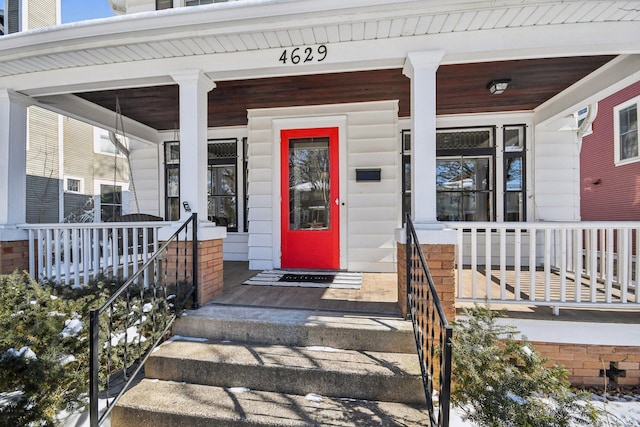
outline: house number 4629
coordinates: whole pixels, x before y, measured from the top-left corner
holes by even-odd
[[[278,60],[284,64],[288,64],[289,62],[293,64],[298,64],[312,62],[322,62],[327,56],[327,49],[326,45],[320,45],[316,48],[310,47],[299,47],[291,49],[285,49]]]

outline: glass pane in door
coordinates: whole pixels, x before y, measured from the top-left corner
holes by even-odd
[[[319,138],[301,138],[289,140],[289,230],[325,230],[329,228],[330,221],[329,172],[329,137]]]

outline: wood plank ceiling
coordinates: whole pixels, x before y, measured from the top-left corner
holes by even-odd
[[[591,73],[615,57],[611,56],[591,56],[586,57],[551,58],[468,64],[444,65],[439,68],[437,75],[437,115],[531,110]],[[408,117],[410,113],[410,80],[402,74],[402,69],[380,70],[216,82],[217,86],[209,95],[208,127],[247,125],[247,109],[358,102],[399,99],[399,117]],[[179,126],[179,94],[177,85],[137,88],[81,93],[76,95],[113,111],[119,103],[122,114],[158,130],[173,130]],[[503,95],[491,95],[486,88],[488,81],[503,78],[512,79],[508,90]]]

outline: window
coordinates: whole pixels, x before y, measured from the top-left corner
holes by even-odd
[[[208,219],[215,222],[221,226],[226,226],[229,231],[238,231],[237,168],[237,138],[230,139],[210,140],[208,144],[208,161],[207,178],[208,200]],[[166,218],[172,221],[180,218],[180,175],[179,142],[166,142],[165,147],[166,211]]]
[[[503,130],[504,150],[503,160],[504,168],[503,172],[504,180],[504,221],[526,221],[525,162],[525,136],[526,126],[522,125],[516,126],[504,126]]]
[[[188,6],[195,6],[208,4],[217,3],[221,3],[229,1],[227,0],[186,0],[185,5]]]
[[[495,219],[495,194],[494,177],[495,133],[494,128],[439,130],[436,134],[436,194],[437,220],[442,221],[489,221]]]
[[[411,212],[411,135],[409,130],[403,130],[401,135],[402,147],[402,184],[403,188],[402,207],[402,223],[405,224],[406,215]]]
[[[108,131],[98,128],[94,127],[94,152],[100,154],[115,155],[120,157],[124,157],[124,154],[120,152],[116,146],[111,141]],[[129,146],[129,138],[120,138],[120,139],[125,147]]]
[[[167,142],[165,145],[165,191],[166,197],[165,216],[168,221],[177,221],[180,217],[179,165],[180,155],[178,142]]]
[[[19,32],[22,30],[21,25],[22,20],[22,16],[21,0],[6,0],[5,3],[6,8],[5,13],[5,26],[4,33],[9,34]]]
[[[248,164],[248,138],[244,137],[242,140],[243,144],[243,183],[244,205],[243,213],[244,221],[244,231],[247,232],[249,231],[248,204],[249,200],[248,191],[248,177],[249,173]]]
[[[84,193],[84,180],[81,178],[77,178],[65,176],[64,179],[64,191],[70,193],[76,193],[80,194]]]
[[[238,227],[237,220],[237,179],[236,175],[237,163],[237,139],[225,140],[210,141],[208,145],[208,215],[210,220],[221,226],[226,226],[229,231],[237,231]]]
[[[173,0],[156,0],[156,10],[160,10],[172,8],[173,6]]]
[[[615,164],[622,164],[640,161],[640,150],[638,144],[638,105],[640,102],[640,98],[635,98],[620,105],[614,108],[615,154]]]
[[[106,222],[111,221],[122,215],[122,186],[115,185],[100,184],[100,197],[101,221]]]
[[[470,128],[438,129],[436,133],[436,202],[437,220],[442,221],[495,221],[501,211],[504,221],[526,221],[525,146],[526,125],[507,125],[502,128],[502,134],[497,138],[497,128],[492,126]],[[403,218],[411,209],[411,132],[405,129],[402,133],[402,152]],[[502,173],[497,175],[496,164],[501,157],[496,155],[497,150],[502,151]],[[502,176],[502,182],[497,182],[497,176]]]

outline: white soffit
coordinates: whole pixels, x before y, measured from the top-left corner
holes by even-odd
[[[358,68],[387,68],[401,66],[407,50],[448,49],[443,63],[454,63],[565,55],[640,53],[640,44],[634,34],[640,34],[640,2],[610,1],[508,1],[305,0],[288,0],[222,3],[194,8],[189,7],[96,20],[4,36],[0,40],[0,87],[10,87],[32,94],[57,93],[28,89],[42,86],[40,73],[54,73],[52,86],[58,85],[70,90],[67,70],[74,69],[77,85],[90,84],[98,69],[123,81],[129,78],[146,79],[168,74],[167,69],[193,67],[203,63],[202,69],[214,78],[223,79],[258,77],[260,60],[268,60],[273,70],[264,69],[264,75],[328,72]],[[283,49],[301,46],[316,46],[327,44],[340,60],[297,67],[279,67],[274,55]],[[140,67],[130,67],[138,61]]]

